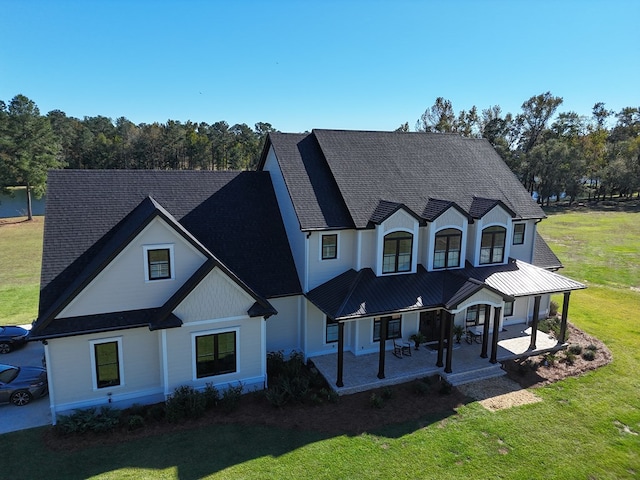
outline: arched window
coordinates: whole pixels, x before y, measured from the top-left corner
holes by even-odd
[[[411,270],[412,258],[412,245],[413,235],[407,232],[395,232],[384,236],[383,259],[383,264],[382,273],[406,272]]]
[[[499,226],[492,226],[484,229],[482,233],[480,256],[480,264],[485,264],[502,263],[504,259],[504,254],[506,233],[506,229]]]
[[[436,233],[435,240],[433,267],[435,269],[440,269],[458,267],[460,266],[460,260],[462,231],[455,229],[445,229]]]

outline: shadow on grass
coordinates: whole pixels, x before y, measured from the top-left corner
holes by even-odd
[[[275,425],[217,424],[201,426],[181,425],[177,431],[153,431],[153,425],[146,436],[129,440],[124,433],[115,444],[113,438],[104,435],[102,443],[99,436],[93,438],[90,446],[81,446],[74,452],[61,445],[53,449],[46,445],[55,440],[50,427],[46,427],[7,434],[0,436],[0,449],[3,453],[3,470],[19,472],[22,478],[43,478],[52,479],[79,479],[105,474],[152,478],[164,475],[185,480],[201,478],[247,462],[263,459],[266,463],[259,462],[256,466],[272,466],[272,459],[278,459],[278,468],[286,468],[286,463],[296,461],[282,457],[319,442],[335,440],[337,449],[344,445],[340,437],[358,437],[364,433],[389,438],[399,438],[441,421],[456,413],[452,408],[424,415],[415,410],[411,419],[396,423],[381,424],[377,419],[407,406],[401,388],[398,395],[386,400],[383,408],[373,408],[369,403],[361,405],[362,414],[372,416],[372,429],[348,427],[346,432],[325,432],[314,429],[314,423],[310,418],[308,430],[302,424],[295,428],[284,428]],[[425,406],[425,410],[430,410],[429,405],[443,398],[449,400],[448,394],[436,397],[430,395],[416,395],[409,399]],[[322,411],[321,407],[305,407],[309,415]],[[273,412],[286,417],[287,407]],[[29,460],[25,461],[24,452],[29,452]],[[325,455],[326,449],[320,449],[320,455]],[[127,469],[127,473],[113,473]],[[470,400],[463,396],[465,404]],[[341,407],[342,400],[335,407]],[[461,395],[454,390],[453,395]],[[335,405],[325,405],[330,409]]]

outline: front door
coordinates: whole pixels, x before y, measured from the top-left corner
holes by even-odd
[[[420,321],[419,330],[426,338],[426,343],[439,341],[440,330],[441,312],[440,310],[433,310],[431,311],[426,311],[420,312]]]

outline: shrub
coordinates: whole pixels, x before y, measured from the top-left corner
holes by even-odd
[[[287,403],[288,399],[288,395],[283,391],[281,387],[276,386],[274,387],[270,387],[266,392],[265,396],[268,402],[273,406],[279,408],[283,406]]]
[[[304,357],[301,352],[292,352],[289,359],[285,362],[284,366],[284,370],[282,374],[289,377],[296,377],[300,375],[304,367]]]
[[[554,353],[548,353],[544,355],[544,362],[549,366],[554,366],[557,359],[556,354]]]
[[[99,410],[92,408],[81,410],[76,410],[72,415],[60,415],[57,422],[56,429],[63,434],[83,433],[90,431],[97,433],[104,433],[115,429],[120,424],[120,411],[111,407],[103,407]]]
[[[564,358],[561,360],[564,362],[568,365],[572,365],[575,363],[576,355],[567,349],[565,352],[564,350]]]
[[[215,407],[219,403],[220,399],[220,394],[217,388],[211,383],[207,383],[204,390],[202,394],[203,394],[205,402],[205,408],[208,409]]]
[[[325,399],[331,403],[336,403],[339,401],[339,397],[338,393],[331,389],[326,388],[322,388],[319,392],[319,397],[325,400]]]
[[[285,376],[280,379],[279,386],[285,393],[289,399],[298,402],[302,402],[309,391],[309,379],[305,376]]]
[[[538,322],[538,330],[547,333],[553,333],[556,338],[559,338],[560,334],[561,325],[561,320],[555,317],[551,318],[543,319]]]
[[[589,344],[586,348],[586,349],[594,352],[598,350],[598,347],[594,344]]]
[[[206,401],[204,395],[193,388],[189,386],[182,386],[175,389],[174,393],[168,398],[165,404],[167,420],[172,423],[180,422],[186,419],[192,419],[201,417],[204,413],[206,408]]]
[[[230,413],[238,408],[244,387],[240,381],[237,386],[228,386],[226,390],[224,390],[220,403],[222,408],[225,413]]]
[[[384,406],[384,402],[383,398],[374,392],[370,395],[369,399],[370,407],[379,409],[383,407]]]
[[[280,376],[284,370],[285,361],[283,351],[279,351],[275,352],[269,352],[267,355],[267,372],[268,376],[274,378]]]
[[[424,381],[417,381],[413,382],[411,387],[413,392],[416,394],[420,395],[424,395],[428,393],[430,389],[430,385]]]
[[[381,395],[384,400],[388,400],[394,397],[394,391],[391,387],[387,386],[388,387],[384,387],[381,392]]]
[[[559,308],[559,306],[557,302],[552,300],[550,303],[549,310],[549,315],[550,317],[554,317],[557,315]]]
[[[575,355],[580,355],[582,352],[583,351],[582,346],[575,344],[573,345],[571,345],[568,350],[569,352]]]
[[[596,353],[594,350],[588,350],[590,349],[586,350],[582,353],[582,358],[587,361],[592,361],[595,359]]]
[[[140,415],[134,414],[136,415],[130,415],[128,419],[128,428],[129,430],[133,430],[138,429],[144,427],[145,423],[144,417]]]
[[[154,404],[148,408],[147,413],[147,417],[157,421],[161,420],[165,417],[166,411],[164,404]]]

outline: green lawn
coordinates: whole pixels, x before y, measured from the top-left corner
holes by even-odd
[[[34,221],[28,222],[23,218],[0,220],[0,325],[19,324],[31,323],[37,316],[43,234],[44,217],[34,217]]]
[[[535,390],[545,401],[491,413],[474,402],[460,408],[456,414],[444,419],[425,418],[358,436],[326,436],[311,432],[228,425],[189,430],[108,447],[89,448],[76,453],[47,451],[42,445],[42,428],[0,436],[3,472],[19,472],[19,477],[52,479],[109,478],[191,479],[202,478],[403,478],[527,479],[550,478],[579,479],[630,479],[640,477],[640,350],[639,293],[629,287],[638,285],[638,215],[630,213],[568,213],[553,215],[540,225],[540,230],[566,263],[565,273],[588,283],[589,289],[572,294],[569,317],[572,321],[607,344],[615,357],[612,364],[578,378],[569,379]],[[25,462],[23,452],[29,452]]]

